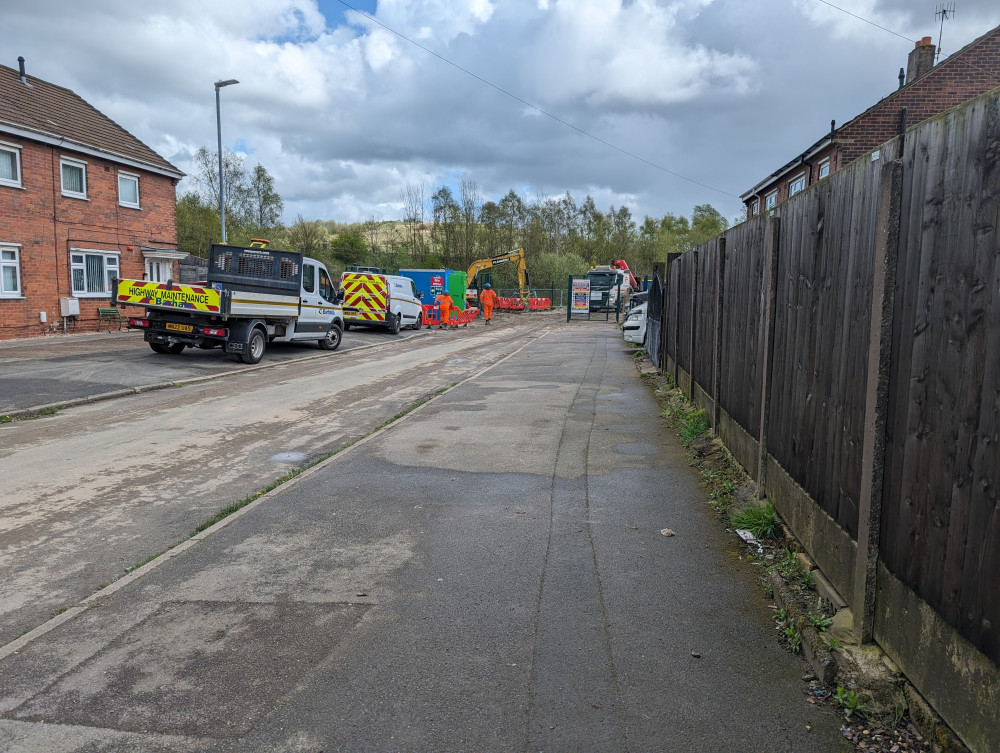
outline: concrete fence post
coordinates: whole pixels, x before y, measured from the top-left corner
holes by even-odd
[[[770,393],[774,354],[774,330],[775,326],[778,266],[780,247],[780,217],[773,216],[769,222],[770,241],[768,245],[763,290],[762,320],[764,341],[763,346],[764,366],[761,383],[760,418],[758,440],[758,456],[756,474],[757,493],[758,499],[766,496],[767,437],[770,402]]]
[[[695,249],[689,252],[693,255],[691,278],[691,298],[689,323],[690,327],[688,347],[688,356],[690,383],[690,397],[693,399],[696,380],[695,357],[698,303],[697,296],[699,251]]]
[[[881,509],[885,460],[885,443],[891,359],[895,288],[899,248],[903,169],[902,161],[898,159],[883,166],[880,178],[877,212],[866,391],[859,514],[857,558],[854,571],[853,627],[856,638],[863,643],[871,642],[873,636],[881,522]]]

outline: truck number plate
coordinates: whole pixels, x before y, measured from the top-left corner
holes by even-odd
[[[165,323],[165,328],[169,330],[189,333],[193,331],[193,325],[178,324],[171,322]]]

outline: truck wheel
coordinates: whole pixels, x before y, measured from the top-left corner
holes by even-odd
[[[260,362],[266,349],[267,339],[264,333],[259,329],[254,329],[250,334],[246,348],[246,352],[241,355],[242,361],[247,364],[256,364]]]
[[[341,343],[342,337],[342,332],[339,326],[334,323],[327,332],[325,338],[319,341],[319,347],[324,350],[333,351],[337,349]]]
[[[167,346],[158,343],[150,342],[149,344],[151,349],[155,352],[159,354],[166,354],[169,352]]]
[[[400,315],[392,314],[390,311],[387,315],[388,319],[388,329],[391,335],[397,335],[400,330]]]
[[[166,346],[166,351],[170,354],[176,355],[181,353],[184,349],[185,345],[180,343],[177,343]]]

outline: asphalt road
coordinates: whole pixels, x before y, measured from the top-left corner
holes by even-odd
[[[112,332],[18,341],[0,341],[0,415],[109,393],[124,389],[133,389],[217,376],[230,372],[243,372],[253,368],[218,350],[187,349],[177,356],[153,353],[137,331]],[[265,368],[290,361],[336,355],[361,347],[392,347],[409,338],[430,335],[430,330],[402,331],[395,337],[376,329],[355,327],[344,334],[341,347],[333,353],[320,350],[315,343],[271,343],[260,366]]]
[[[802,660],[780,648],[753,567],[740,557],[743,544],[721,530],[682,448],[657,417],[657,408],[617,330],[604,323],[552,324],[544,329],[510,330],[486,340],[441,340],[408,372],[384,354],[350,368],[406,374],[412,397],[431,385],[411,379],[466,365],[443,381],[457,384],[420,407],[257,500],[247,508],[0,649],[0,749],[22,753],[58,751],[697,751],[826,753],[843,749],[832,711],[805,703]],[[343,435],[343,414],[327,415],[319,384],[337,385],[334,375],[289,376],[287,366],[223,380],[240,403],[208,391],[190,408],[155,401],[191,388],[139,395],[104,406],[132,405],[130,420],[199,424],[205,410],[233,417],[228,431],[289,437],[281,424],[313,420],[320,435]],[[87,405],[13,427],[47,427],[23,446],[60,434],[77,435],[100,414]],[[173,482],[161,467],[132,488],[143,495],[161,478],[163,503],[178,515],[199,489]],[[236,410],[280,394],[282,382],[311,408],[304,415],[285,403],[243,422]],[[127,424],[124,412],[100,427],[97,436],[110,437]],[[149,503],[120,512],[123,532]],[[5,475],[26,457],[0,456]],[[55,513],[36,525],[57,530],[63,519]],[[168,515],[137,526],[151,535]],[[248,459],[259,459],[274,447],[250,448]],[[373,385],[376,396],[387,397],[387,381]],[[377,400],[365,421],[378,421]],[[99,514],[98,493],[87,514]]]

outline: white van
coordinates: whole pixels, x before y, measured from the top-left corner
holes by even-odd
[[[352,325],[381,326],[394,335],[403,327],[420,329],[422,322],[422,307],[419,292],[410,278],[399,276],[357,272],[345,272],[341,278],[341,285],[345,330]]]

